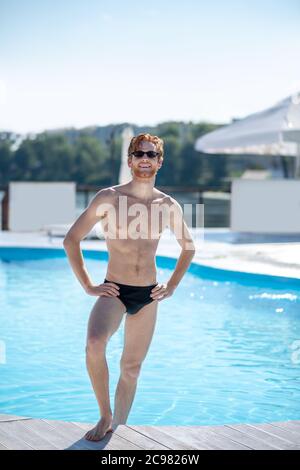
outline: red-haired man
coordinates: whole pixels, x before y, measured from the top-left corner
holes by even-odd
[[[132,139],[128,151],[128,164],[131,169],[132,179],[129,183],[114,186],[100,190],[70,229],[64,240],[64,246],[71,265],[79,281],[88,294],[98,297],[91,311],[88,325],[86,351],[86,364],[99,407],[100,419],[94,428],[86,433],[85,438],[89,440],[101,440],[108,431],[112,431],[120,424],[126,423],[135,395],[139,373],[152,339],[157,317],[158,302],[171,296],[188,268],[195,253],[195,246],[190,233],[183,218],[183,212],[178,202],[173,198],[154,187],[156,175],[163,163],[163,139],[149,134],[140,134]],[[106,275],[103,284],[94,285],[85,267],[79,243],[100,220],[104,230],[109,257]],[[166,227],[170,228],[176,236],[182,250],[174,271],[167,283],[157,283],[155,257],[160,237]],[[124,347],[120,363],[121,372],[116,391],[114,413],[112,413],[109,395],[109,375],[105,353],[108,340],[117,330],[126,312]]]

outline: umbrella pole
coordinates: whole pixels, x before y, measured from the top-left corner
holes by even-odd
[[[283,176],[285,179],[289,177],[288,172],[287,163],[284,157],[285,156],[280,155],[280,160],[282,168]]]
[[[295,179],[299,179],[300,177],[300,145],[298,142],[297,147],[297,156],[295,158],[295,164],[294,177]]]

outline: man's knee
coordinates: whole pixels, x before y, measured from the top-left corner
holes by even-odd
[[[85,351],[87,356],[97,356],[101,353],[105,352],[106,347],[108,342],[108,337],[104,335],[100,336],[92,336],[87,339]]]
[[[141,369],[142,365],[141,361],[121,359],[120,363],[121,375],[123,379],[128,380],[136,380],[139,376]]]

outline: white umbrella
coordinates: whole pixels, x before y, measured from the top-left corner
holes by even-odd
[[[128,148],[131,140],[134,135],[133,129],[129,126],[125,128],[124,128],[122,132],[122,148],[121,165],[119,175],[119,184],[124,184],[129,182],[132,178],[131,172],[129,167],[128,166],[127,162],[128,156]]]
[[[197,139],[195,143],[195,149],[202,152],[215,154],[219,153],[226,154],[253,154],[272,155],[291,156],[296,157],[295,176],[300,176],[300,92],[286,98],[276,104],[272,107],[262,111],[254,113],[221,128],[211,132]]]

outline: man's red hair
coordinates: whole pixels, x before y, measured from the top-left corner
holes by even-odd
[[[164,150],[163,147],[164,143],[162,139],[157,136],[149,134],[150,133],[142,133],[132,138],[128,149],[128,157],[129,157],[131,153],[139,149],[139,145],[143,140],[148,141],[154,143],[156,147],[156,151],[159,152],[159,159],[163,159]]]

